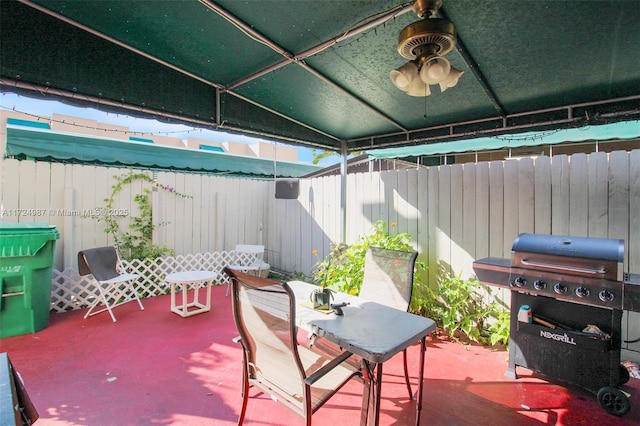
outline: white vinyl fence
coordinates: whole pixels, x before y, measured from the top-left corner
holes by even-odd
[[[511,242],[522,232],[565,235],[618,238],[625,240],[625,266],[630,273],[640,272],[640,150],[629,152],[600,153],[426,167],[396,171],[353,174],[347,177],[345,242],[350,243],[369,233],[374,222],[381,219],[389,225],[390,232],[408,232],[415,239],[415,247],[428,265],[425,280],[435,286],[443,271],[471,277],[473,260],[487,256],[510,257]],[[300,180],[300,196],[293,200],[274,199],[275,185],[273,181],[163,172],[152,174],[158,184],[190,197],[185,198],[158,188],[152,192],[154,220],[157,226],[154,241],[172,248],[177,257],[206,253],[232,252],[236,244],[263,244],[267,250],[267,261],[275,269],[308,275],[316,261],[328,254],[331,242],[340,242],[341,236],[340,176],[332,176]],[[9,160],[0,161],[1,174],[0,199],[4,209],[37,212],[37,216],[4,216],[3,221],[39,221],[56,225],[62,235],[56,246],[54,266],[58,283],[77,268],[76,257],[79,250],[113,243],[104,232],[104,222],[82,217],[80,212],[104,206],[116,177],[129,172],[123,169]],[[143,188],[154,189],[148,182],[137,182],[119,193],[116,208],[128,211],[124,223],[136,214],[133,199]],[[626,312],[624,320],[625,338],[640,338],[640,313]],[[626,345],[640,353],[640,343]]]

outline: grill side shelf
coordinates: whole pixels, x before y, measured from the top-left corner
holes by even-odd
[[[473,261],[473,268],[478,280],[484,284],[506,288],[510,288],[510,271],[511,263],[510,259],[489,257]]]

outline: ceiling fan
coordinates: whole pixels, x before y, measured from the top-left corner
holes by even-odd
[[[456,43],[456,29],[453,23],[445,19],[435,17],[442,4],[442,0],[416,0],[413,6],[413,10],[421,20],[406,26],[400,33],[398,39],[398,54],[410,60],[400,67],[390,72],[390,79],[396,87],[411,96],[427,96],[431,95],[430,85],[439,85],[442,92],[456,85],[463,72],[451,66],[449,62],[444,56],[454,48]]]

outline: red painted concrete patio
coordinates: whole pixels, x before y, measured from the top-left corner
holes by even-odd
[[[107,312],[84,320],[85,310],[52,315],[49,327],[35,334],[0,339],[0,352],[7,352],[14,366],[22,375],[28,392],[40,416],[35,426],[57,425],[231,425],[236,423],[241,399],[241,347],[231,341],[236,334],[229,299],[224,295],[226,287],[214,287],[211,311],[187,318],[171,313],[169,296],[162,296],[144,300],[145,310],[141,312],[134,302],[116,308],[117,323],[112,323]],[[505,377],[508,353],[477,346],[469,346],[439,338],[429,339],[426,360],[422,425],[640,425],[640,380],[632,378],[623,389],[631,394],[631,411],[623,418],[613,417],[601,409],[594,395],[579,388],[569,389],[546,381],[524,369],[518,369],[521,378],[514,380]],[[382,398],[381,425],[405,425],[413,423],[416,403],[408,400],[402,372],[402,354],[385,364]],[[314,415],[314,424],[358,425],[362,387],[358,382],[352,382]],[[252,391],[246,425],[302,425],[301,419],[265,396]],[[418,362],[418,346],[409,349],[410,362]],[[414,390],[418,381],[414,374]]]

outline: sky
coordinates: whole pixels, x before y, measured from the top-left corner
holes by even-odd
[[[3,91],[0,95],[0,108],[4,110],[13,110],[24,113],[50,118],[54,113],[95,120],[102,123],[128,127],[131,132],[137,132],[161,135],[184,139],[192,137],[217,142],[239,142],[251,144],[260,141],[271,143],[275,141],[217,131],[209,130],[177,124],[169,124],[150,119],[135,118],[124,114],[109,113],[91,108],[76,107],[52,100],[48,101],[35,99],[25,96]],[[298,161],[305,163],[312,163],[313,155],[311,149],[295,146],[298,151]],[[321,160],[319,164],[328,166],[339,162],[340,158],[337,154]]]

